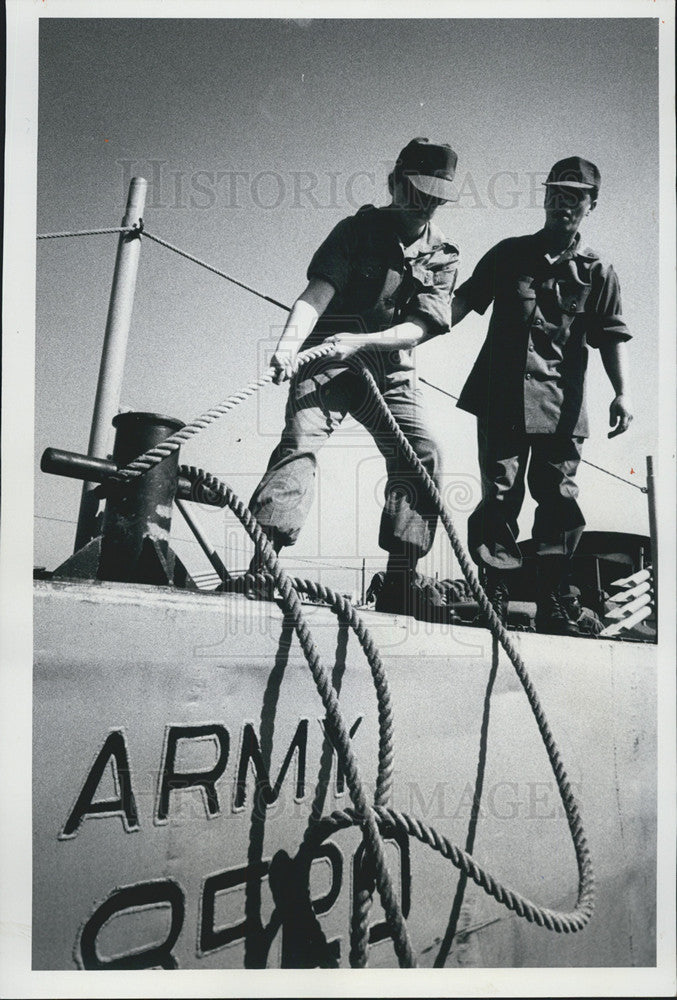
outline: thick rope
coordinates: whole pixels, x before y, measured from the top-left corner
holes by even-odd
[[[513,650],[522,670],[514,664],[526,691],[554,772],[574,842],[579,871],[579,885],[576,905],[572,911],[561,912],[540,906],[500,882],[478,864],[472,856],[432,828],[409,816],[384,807],[380,798],[389,794],[390,786],[379,782],[374,812],[379,823],[396,827],[442,854],[486,892],[509,909],[529,921],[550,930],[564,933],[575,932],[584,928],[591,918],[594,906],[594,883],[589,855],[577,808],[553,738],[538,699],[518,653]],[[192,481],[196,501],[231,509],[241,521],[266,562],[270,565],[268,555],[274,551],[268,542],[262,547],[259,540],[267,538],[249,510],[227,486],[208,474],[183,465],[180,471]],[[367,639],[366,650],[375,681],[381,664],[376,669],[370,656],[373,644],[369,633],[349,601],[329,588],[313,582],[296,578],[286,578],[293,591],[324,600],[340,612],[342,619]],[[338,811],[311,824],[307,830],[297,858],[304,868],[311,863],[314,848],[334,832],[359,823],[360,810]],[[351,960],[360,965],[366,955],[368,930],[366,923],[371,893],[366,889],[369,900],[358,899],[356,921],[351,936]],[[239,580],[239,588],[246,593],[248,584],[267,579],[249,574]],[[269,579],[280,591],[286,615],[285,594],[275,573]],[[384,756],[387,735],[382,725],[380,759]],[[486,607],[497,618],[485,596]],[[377,887],[380,872],[376,869]],[[379,720],[385,723],[385,712]],[[276,569],[280,568],[275,557]]]
[[[376,805],[384,805],[388,802],[392,787],[394,748],[393,734],[394,722],[391,697],[385,668],[372,636],[364,622],[350,601],[343,595],[316,581],[290,576],[291,584],[297,593],[327,604],[342,624],[351,628],[359,642],[369,665],[377,696],[379,736],[378,767],[374,800]],[[191,466],[181,466],[178,474],[189,480],[199,502],[223,508],[226,486],[204,470]],[[273,595],[272,577],[247,573],[230,581],[226,589],[232,593],[254,594],[261,585],[267,588],[271,600]]]
[[[379,737],[378,764],[374,801],[375,806],[387,806],[391,794],[394,753],[394,722],[390,695],[385,668],[370,632],[349,600],[343,595],[315,581],[291,576],[291,583],[298,594],[304,594],[314,600],[320,600],[329,606],[341,623],[349,626],[356,635],[369,664],[377,696]],[[349,961],[352,967],[366,967],[368,958],[368,919],[373,897],[373,873],[371,881],[357,891],[353,912]],[[212,505],[221,506],[225,487],[209,474],[192,466],[181,466],[178,473],[190,481],[192,487],[198,486],[200,502],[208,501]],[[270,577],[248,573],[228,583],[227,591],[246,594],[255,594],[263,588],[272,600],[274,583]]]
[[[146,473],[167,457],[179,450],[184,443],[258,391],[273,380],[276,371],[271,366],[263,376],[250,382],[243,390],[232,395],[212,409],[206,412],[133,461],[109,478],[113,481],[130,481]],[[318,347],[298,354],[289,371],[295,373],[303,366],[319,358],[333,354],[335,349],[332,345],[322,345]]]
[[[450,844],[447,854],[442,848],[448,842],[438,834],[405,817],[399,820],[406,826],[411,823],[411,835],[418,836],[453,860],[467,859],[467,874],[493,896],[520,915],[550,929],[568,931],[580,930],[590,920],[594,904],[594,881],[588,847],[577,806],[548,723],[522,659],[496,614],[479,582],[453,526],[436,486],[422,465],[385,403],[370,372],[365,368],[362,373],[382,415],[407,459],[417,471],[435,504],[471,592],[485,615],[492,633],[502,645],[516,670],[531,706],[555,776],[575,848],[579,877],[577,903],[572,915],[544,909],[507,890],[484,872],[469,855]],[[291,581],[282,570],[272,547],[248,508],[224,484],[218,484],[218,506],[230,506],[254,541],[280,592],[285,610],[293,623],[327,713],[328,727],[336,746],[374,870],[376,883],[391,931],[400,964],[409,965],[414,960],[400,908],[393,891],[374,812],[367,806],[346,727],[328,676],[322,666],[300,610],[300,603]],[[182,443],[273,379],[272,369],[262,377],[137,459],[116,475],[123,480],[133,479],[143,474],[179,448]],[[331,344],[297,356],[294,370],[316,358],[334,353]],[[199,489],[195,500],[214,503],[214,489]],[[361,899],[362,913],[367,904]]]
[[[594,880],[589,851],[578,808],[560,757],[558,749],[536,692],[525,665],[506,628],[502,625],[477,576],[445,507],[438,489],[401,430],[378,389],[372,374],[364,367],[362,373],[371,389],[373,398],[403,453],[422,480],[437,509],[470,590],[487,619],[491,633],[500,643],[510,660],[522,684],[533,712],[553,770],[564,807],[575,850],[579,874],[578,907],[591,916],[594,896]]]
[[[427,845],[449,860],[457,868],[473,880],[475,884],[507,908],[529,922],[555,932],[570,933],[582,930],[590,920],[593,907],[592,898],[583,899],[579,896],[576,906],[572,911],[557,911],[539,906],[519,893],[504,886],[492,875],[477,864],[473,857],[431,827],[416,818],[389,808],[375,807],[374,811],[380,825],[389,829],[397,829]],[[315,845],[337,831],[351,827],[358,821],[354,809],[334,812],[318,821],[309,831],[303,846],[304,855],[310,860]]]
[[[286,615],[294,627],[326,711],[328,731],[337,750],[354,808],[310,824],[300,852],[322,832],[359,824],[400,965],[414,967],[415,960],[400,907],[385,860],[379,824],[390,824],[437,850],[498,901],[529,921],[559,932],[580,931],[590,919],[594,904],[594,884],[588,847],[577,806],[545,715],[520,655],[496,615],[475,574],[436,487],[387,407],[370,372],[365,367],[362,373],[379,408],[406,458],[418,473],[435,504],[470,589],[486,617],[492,634],[498,639],[513,664],[530,703],[557,782],[575,849],[579,875],[576,909],[567,914],[542,908],[503,886],[477,864],[471,856],[419,821],[384,807],[392,774],[392,719],[382,715],[382,699],[374,672],[374,659],[370,659],[379,701],[380,744],[377,795],[374,810],[367,803],[350,740],[329,675],[325,671],[304,619],[295,583],[287,576],[265,534],[245,505],[223,484],[203,476],[194,485],[197,498],[216,495],[219,506],[229,506],[244,525],[279,590]],[[273,380],[275,372],[271,370],[143,455],[116,474],[115,479],[127,482],[144,474],[180,448],[183,443]],[[141,225],[37,235],[39,239],[130,232],[141,234],[260,297],[288,311],[288,307],[150,233]],[[372,896],[368,887],[360,895],[351,942],[351,962],[366,964],[367,919]],[[292,372],[314,359],[334,354],[334,346],[323,345],[297,357]],[[346,603],[331,601],[339,617],[357,629]],[[639,486],[599,467],[594,467],[641,490]],[[382,747],[389,743],[385,766]]]
[[[329,675],[323,666],[302,612],[300,600],[291,580],[280,564],[273,548],[263,530],[245,504],[224,484],[210,478],[208,486],[198,478],[194,486],[195,499],[200,502],[207,492],[219,506],[228,506],[238,518],[254,543],[259,554],[268,568],[281,597],[286,618],[294,627],[326,712],[327,728],[338,755],[354,807],[356,822],[361,828],[366,848],[374,866],[377,888],[392,934],[395,951],[401,967],[415,967],[416,963],[399,902],[394,891],[375,814],[367,802],[347,728]]]

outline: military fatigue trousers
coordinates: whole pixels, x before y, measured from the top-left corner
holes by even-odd
[[[436,529],[437,515],[424,487],[402,454],[369,393],[364,379],[355,371],[333,371],[292,380],[281,439],[271,456],[266,472],[250,500],[250,509],[278,547],[293,545],[306,519],[313,499],[317,452],[349,413],[369,431],[386,462],[387,480],[378,544],[389,553],[398,554],[408,552],[420,558],[431,549]],[[421,391],[406,382],[390,386],[387,381],[380,387],[388,406],[421,462],[439,487],[440,453],[426,425]],[[336,518],[347,500],[336,498]],[[342,516],[354,517],[352,509]]]
[[[468,520],[468,542],[470,552],[476,563],[506,570],[521,567],[522,557],[517,541],[518,529],[517,519],[525,496],[525,474],[531,495],[537,503],[532,534],[538,556],[572,556],[586,523],[577,501],[578,487],[574,480],[581,456],[583,438],[552,434],[529,435],[511,428],[499,428],[478,417],[478,446],[483,498]]]

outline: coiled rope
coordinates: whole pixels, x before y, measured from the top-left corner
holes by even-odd
[[[288,577],[281,567],[267,538],[249,510],[228,486],[209,474],[193,467],[181,466],[180,473],[191,481],[195,501],[221,507],[228,506],[242,523],[271,572],[272,581],[280,593],[284,612],[293,623],[319,690],[324,699],[314,668],[317,652],[299,610],[288,602],[288,595],[304,593],[313,598],[323,600],[355,631],[367,656],[377,688],[379,708],[379,772],[373,813],[379,826],[399,830],[437,851],[500,903],[527,921],[560,933],[576,932],[584,928],[591,918],[594,906],[594,881],[589,852],[579,812],[556,745],[538,698],[519,654],[513,646],[477,580],[478,600],[490,620],[504,635],[496,635],[506,650],[525,689],[554,773],[574,844],[579,874],[577,901],[573,911],[560,912],[540,906],[503,884],[476,862],[474,858],[431,827],[404,813],[387,808],[382,801],[389,796],[392,761],[392,732],[387,732],[392,720],[384,672],[370,633],[348,600],[327,587],[312,581]],[[332,833],[350,826],[362,824],[360,808],[335,812],[309,825],[297,858],[302,871],[310,865],[314,849]],[[372,895],[367,889],[362,892],[356,906],[355,923],[351,937],[351,965],[366,965],[368,927],[366,922]],[[248,573],[238,584],[246,593],[248,582],[256,583],[258,578]],[[382,900],[384,895],[378,881],[383,875],[376,860],[375,878]],[[466,565],[463,572],[474,578],[473,570]],[[458,543],[453,526],[447,518],[454,540]],[[340,756],[344,745],[335,743]],[[473,580],[467,579],[474,592]]]
[[[373,863],[377,888],[392,933],[394,946],[400,965],[404,967],[415,967],[416,963],[399,902],[394,891],[374,810],[368,805],[365,792],[359,774],[347,726],[343,718],[330,676],[324,667],[303,615],[298,594],[291,580],[280,564],[273,548],[263,530],[247,507],[228,486],[203,473],[197,476],[193,485],[195,498],[199,502],[208,492],[214,496],[216,506],[228,506],[238,518],[254,543],[258,552],[268,569],[281,596],[286,620],[293,625],[325,709],[327,729],[336,750],[354,808],[355,823],[361,827],[365,845]],[[390,740],[392,736],[392,713],[380,720],[385,729],[381,740]],[[384,772],[392,767],[392,746],[382,746],[381,751],[386,758]],[[380,781],[381,795],[387,795],[389,788],[390,776]]]
[[[363,367],[362,374],[370,388],[375,401],[404,455],[416,470],[434,503],[471,592],[486,617],[491,632],[505,651],[517,674],[526,694],[549,758],[564,807],[575,850],[579,874],[579,892],[576,910],[587,915],[582,925],[576,927],[570,926],[569,930],[578,929],[589,921],[594,903],[594,880],[589,851],[579,811],[555,741],[536,692],[523,661],[506,628],[502,625],[477,576],[435,484],[404,435],[378,389],[372,373]],[[468,872],[471,878],[475,878],[472,872]]]
[[[349,602],[329,589],[314,585],[316,595],[322,593],[340,619],[353,627],[368,658],[377,693],[379,724],[379,764],[374,807],[368,805],[349,736],[329,675],[323,666],[302,613],[299,593],[307,582],[288,578],[263,530],[244,503],[227,486],[200,470],[189,470],[196,500],[230,508],[244,525],[281,596],[285,615],[294,627],[326,711],[327,730],[336,749],[354,807],[309,823],[297,860],[310,862],[312,846],[337,830],[356,825],[360,826],[400,966],[413,967],[416,963],[403,916],[386,863],[381,828],[399,829],[439,852],[499,902],[528,921],[558,932],[577,932],[589,922],[594,906],[594,881],[589,852],[579,812],[552,733],[522,659],[496,615],[470,563],[436,487],[389,410],[370,372],[365,367],[362,372],[372,395],[402,451],[420,477],[433,500],[470,589],[486,617],[493,636],[499,641],[518,674],[537,722],[559,790],[576,853],[579,879],[576,907],[569,913],[543,908],[503,885],[474,861],[473,857],[415,818],[386,807],[391,787],[393,759],[393,720],[385,672],[371,637]],[[149,471],[196,434],[272,381],[276,373],[272,369],[138,458],[111,478],[128,483]],[[132,227],[119,227],[37,235],[39,239],[110,233],[142,234],[278,306],[287,307],[148,232],[140,225]],[[372,895],[367,888],[360,897],[351,942],[351,964],[366,965],[367,917]],[[298,355],[290,371],[294,373],[313,360],[335,353],[333,345],[323,345]]]
[[[379,735],[378,763],[374,799],[374,806],[387,806],[391,795],[394,754],[394,719],[386,672],[371,633],[350,601],[343,595],[316,581],[294,577],[289,578],[295,592],[326,603],[340,622],[353,630],[362,648],[370,668],[376,692]],[[244,509],[251,515],[252,523],[257,524],[252,514],[226,486],[210,474],[191,466],[181,466],[178,473],[190,481],[194,498],[200,502],[220,507],[229,506],[240,519],[240,512]],[[351,938],[350,963],[352,967],[366,967],[368,955],[368,919],[374,890],[368,884],[357,889],[353,910]],[[227,590],[247,594],[263,585],[271,598],[274,585],[273,577],[248,573],[230,582]],[[307,883],[303,869],[305,855],[300,854],[297,859],[302,871],[302,885]],[[318,821],[311,817],[311,827]]]
[[[411,817],[387,809],[380,803],[368,807],[347,730],[333,688],[303,617],[295,582],[287,576],[266,536],[245,504],[224,484],[195,469],[193,488],[196,500],[232,509],[253,541],[280,594],[285,614],[292,622],[327,714],[328,730],[337,749],[354,808],[311,825],[305,838],[310,843],[320,829],[330,831],[346,825],[360,825],[400,965],[411,967],[415,962],[407,930],[385,861],[379,825],[390,823],[441,853],[493,897],[523,918],[554,931],[569,932],[581,930],[591,918],[594,904],[594,881],[589,852],[580,816],[559,752],[527,670],[506,629],[502,626],[476,576],[435,485],[419,461],[383,399],[371,373],[365,368],[362,373],[373,397],[405,457],[412,464],[431,495],[473,596],[486,616],[491,631],[506,652],[519,677],[535,717],[557,783],[575,849],[579,878],[577,902],[573,912],[562,913],[541,907],[504,886],[477,864],[474,859],[434,830]],[[272,368],[241,391],[210,410],[119,471],[116,477],[127,482],[140,476],[179,449],[184,442],[274,379]],[[324,345],[297,356],[293,370],[334,352],[333,345]],[[324,588],[330,603],[336,605],[336,595]],[[347,602],[341,606],[347,614]]]

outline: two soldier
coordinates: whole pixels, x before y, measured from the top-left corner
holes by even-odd
[[[445,335],[472,310],[482,314],[493,304],[487,337],[457,404],[477,417],[482,500],[469,519],[469,549],[484,576],[489,595],[500,618],[506,621],[511,575],[521,564],[517,524],[527,482],[537,505],[533,531],[539,567],[537,630],[558,634],[582,634],[566,613],[562,597],[568,566],[586,522],[577,503],[575,478],[588,425],[584,395],[588,346],[598,349],[615,394],[610,409],[611,436],[624,432],[632,418],[627,393],[625,342],[631,338],[621,316],[620,289],[614,270],[580,240],[579,227],[597,204],[601,176],[594,164],[575,156],[555,163],[545,183],[545,225],[536,234],[506,239],[487,252],[453,296],[459,251],[431,221],[439,205],[457,198],[453,183],[457,155],[447,146],[416,138],[403,149],[389,177],[391,203],[382,209],[367,205],[335,227],[310,261],[307,286],[293,307],[274,356],[279,382],[288,376],[297,351],[331,340],[335,355],[304,367],[291,381],[283,434],[249,505],[277,549],[295,543],[312,501],[317,452],[348,412],[368,428],[385,459],[388,474],[379,543],[390,555],[376,609],[432,617],[416,585],[416,563],[432,546],[437,518],[424,488],[412,488],[410,469],[369,401],[359,369],[369,367],[395,418],[434,481],[440,482],[440,452],[427,426],[421,398],[414,382],[412,349],[434,336]]]

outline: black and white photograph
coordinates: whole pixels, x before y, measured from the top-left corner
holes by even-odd
[[[674,7],[666,1],[364,4],[7,0],[0,610],[1,729],[0,997],[375,996],[671,996],[675,994],[675,306]]]

